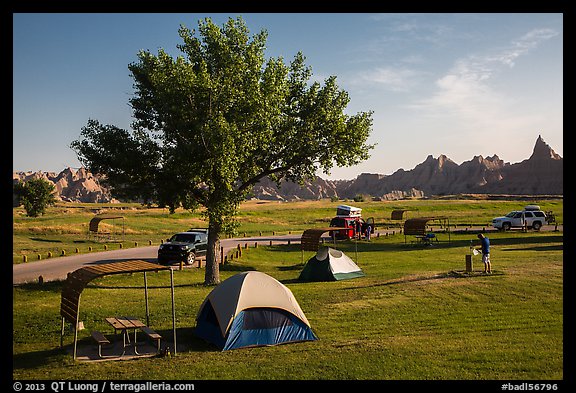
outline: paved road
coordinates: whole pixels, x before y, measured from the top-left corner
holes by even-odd
[[[65,279],[68,273],[84,266],[127,260],[141,259],[156,263],[158,246],[152,246],[122,249],[67,256],[23,263],[13,265],[13,285],[29,282],[38,281],[40,275],[45,282]],[[221,240],[221,245],[226,253],[240,244],[242,246],[247,243],[252,247],[256,241],[260,244],[270,244],[270,240],[275,244],[285,243],[289,240],[293,243],[300,243],[301,234],[295,234],[293,235],[285,235],[228,239]]]
[[[96,264],[127,260],[140,259],[147,260],[151,262],[157,262],[157,254],[158,246],[143,247],[123,249],[60,257],[18,264],[13,265],[13,285],[37,281],[40,275],[44,281],[62,280],[66,278],[67,274],[81,267]],[[224,254],[239,245],[243,246],[247,243],[252,247],[256,241],[260,244],[270,244],[270,240],[275,244],[285,244],[289,240],[293,243],[300,244],[301,234],[293,234],[291,235],[284,235],[227,239],[221,240],[221,245],[224,249]],[[545,231],[556,230],[555,226],[551,225],[544,225],[541,230]],[[483,228],[470,228],[471,231],[476,230],[480,230]],[[386,230],[379,230],[380,234],[384,234]],[[557,229],[563,231],[561,224]]]

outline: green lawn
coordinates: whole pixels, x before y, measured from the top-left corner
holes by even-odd
[[[256,269],[275,277],[291,289],[318,337],[319,341],[220,352],[194,336],[195,317],[200,305],[211,289],[203,286],[204,270],[194,269],[174,272],[179,351],[177,357],[140,359],[131,361],[88,363],[74,362],[69,352],[72,334],[65,335],[65,352],[59,348],[60,332],[59,308],[61,283],[30,284],[13,288],[13,379],[204,380],[300,380],[563,380],[563,232],[491,233],[493,275],[462,274],[472,234],[452,234],[451,241],[424,248],[404,243],[404,235],[375,238],[372,242],[358,242],[358,254],[353,243],[339,243],[337,247],[353,258],[366,273],[365,277],[337,282],[308,283],[298,282],[303,256],[298,245],[251,248],[238,260],[221,268],[222,280],[241,271]],[[95,281],[82,294],[81,317],[87,329],[81,332],[80,345],[94,345],[87,339],[90,328],[109,332],[104,318],[111,315],[129,314],[144,318],[141,275],[109,276]],[[170,292],[165,286],[169,280],[165,271],[148,276],[152,327],[169,340],[172,334]],[[308,226],[331,214],[332,208],[317,206],[321,212],[302,212]],[[274,220],[271,213],[243,213],[240,218],[252,217],[256,221]],[[277,213],[279,222],[291,222],[294,210]],[[476,208],[490,217],[497,203],[490,201],[488,209]],[[474,257],[476,273],[482,270],[479,257]],[[460,207],[453,214],[469,217]],[[304,252],[304,260],[310,258],[314,253]],[[282,204],[278,209],[288,208],[290,204]],[[466,202],[467,209],[477,202]],[[263,206],[254,204],[252,212]],[[499,206],[505,212],[509,206]],[[366,212],[373,207],[365,205]]]
[[[193,213],[179,209],[171,215],[167,209],[147,208],[138,204],[95,204],[59,203],[54,207],[50,207],[45,215],[37,218],[26,217],[23,207],[13,208],[13,263],[23,263],[25,257],[30,261],[47,258],[49,251],[55,257],[63,254],[86,253],[91,251],[103,251],[105,246],[110,250],[137,246],[156,245],[178,231],[207,226],[200,212]],[[519,209],[528,204],[536,203],[545,211],[552,210],[556,214],[558,223],[563,223],[563,200],[522,201],[504,200],[446,199],[442,200],[416,200],[355,202],[345,201],[333,202],[328,200],[291,202],[249,201],[242,204],[238,216],[238,235],[256,236],[261,234],[301,232],[309,228],[328,226],[338,204],[346,203],[363,208],[363,217],[373,217],[379,227],[400,227],[401,222],[391,220],[391,212],[396,209],[410,209],[406,214],[409,218],[421,216],[446,216],[450,218],[450,224],[462,227],[471,225],[489,228],[492,218]],[[98,238],[88,232],[89,221],[98,213],[112,213],[124,216],[124,220],[111,220],[101,222],[99,230],[111,235]]]

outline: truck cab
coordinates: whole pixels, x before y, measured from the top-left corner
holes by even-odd
[[[201,256],[205,256],[207,252],[207,242],[208,234],[206,230],[201,230],[191,229],[185,232],[180,232],[175,234],[164,243],[159,246],[157,259],[159,264],[167,264],[171,262],[183,262],[189,265],[193,264],[196,259]]]

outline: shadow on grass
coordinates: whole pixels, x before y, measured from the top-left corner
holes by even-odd
[[[103,259],[91,262],[86,263],[86,265],[98,265],[108,263],[126,262],[135,261],[145,261],[151,263],[158,264],[158,262],[157,258],[120,258],[116,259]],[[176,265],[175,263],[174,266]],[[169,265],[164,265],[167,266]]]
[[[278,269],[280,271],[290,271],[299,270],[303,269],[303,268],[305,264],[301,263],[298,264],[289,266],[279,266]]]
[[[221,265],[220,267],[220,271],[239,272],[249,271],[253,271],[257,270],[255,267],[242,265],[237,265],[233,263],[227,263],[229,264]]]
[[[33,369],[57,362],[62,358],[68,357],[72,362],[73,342],[70,341],[61,348],[59,346],[55,348],[47,350],[35,351],[13,355],[13,370],[22,370]],[[177,340],[176,339],[177,350],[177,355],[182,353],[193,352],[219,352],[220,350],[215,346],[195,336],[193,327],[176,328]],[[95,352],[89,357],[99,362],[106,361],[97,357],[96,353],[97,351],[96,346],[88,337],[77,341],[77,354],[89,352]],[[161,349],[170,348],[173,354],[174,341],[172,329],[156,330],[162,336],[161,345]],[[119,359],[112,357],[108,361],[114,361]],[[138,359],[137,355],[134,359]]]
[[[45,282],[41,284],[37,282],[29,282],[20,284],[16,284],[13,286],[25,290],[29,291],[52,292],[59,293],[62,289],[63,281],[55,280],[57,281],[53,281]]]
[[[62,348],[58,347],[53,349],[48,350],[27,352],[28,353],[13,354],[12,358],[13,370],[21,370],[32,369],[40,367],[51,363],[55,361],[59,358],[66,354],[66,347]]]
[[[475,247],[479,246],[477,236],[468,234],[464,235],[453,235],[451,240],[449,241],[442,238],[439,242],[433,242],[432,245],[423,245],[418,243],[391,241],[376,241],[372,242],[360,241],[356,244],[353,242],[343,242],[338,244],[337,248],[342,251],[348,254],[355,251],[362,252],[396,251],[409,250],[461,248],[463,247],[468,248],[472,239]],[[489,237],[491,246],[508,246],[527,244],[545,244],[563,242],[563,236],[559,235],[543,236],[537,233],[523,235],[514,234],[508,237]],[[562,245],[537,246],[527,247],[526,250],[543,251],[563,249]],[[448,236],[444,234],[439,234],[442,236]]]
[[[181,327],[176,329],[177,338],[176,343],[177,349],[177,353],[196,352],[207,352],[220,351],[217,347],[196,336],[194,333],[195,327]],[[156,332],[162,336],[161,343],[161,349],[168,347],[173,351],[174,342],[173,329],[156,330]]]
[[[30,240],[44,242],[58,243],[62,243],[62,240],[58,240],[42,238],[32,237],[31,236]]]
[[[362,285],[346,288],[342,288],[342,290],[351,290],[359,288],[365,288],[382,287],[416,282],[431,281],[449,278],[472,278],[474,277],[487,278],[504,275],[504,272],[494,270],[490,275],[480,271],[467,272],[463,271],[453,271],[455,270],[449,272],[436,274],[431,276],[411,276],[388,280],[384,282],[366,285]]]
[[[532,251],[562,251],[563,249],[563,245],[550,245],[546,246],[536,246],[532,247],[516,248],[502,249],[502,251],[517,251],[521,250]]]

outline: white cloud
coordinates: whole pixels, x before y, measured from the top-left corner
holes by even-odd
[[[514,66],[514,60],[530,51],[532,49],[536,48],[540,43],[556,36],[560,33],[552,29],[536,29],[529,32],[516,41],[512,42],[511,46],[495,56],[494,60],[502,63],[511,67]]]
[[[496,75],[502,72],[505,67],[513,67],[518,58],[526,54],[544,41],[558,35],[556,31],[549,29],[537,29],[529,32],[519,39],[512,42],[505,48],[481,55],[476,54],[456,60],[452,68],[444,75],[435,80],[436,91],[432,96],[416,103],[413,107],[426,111],[434,116],[441,114],[455,115],[463,121],[470,122],[488,127],[496,122],[500,123],[505,122],[510,123],[514,115],[508,111],[514,99],[503,94],[493,82]]]
[[[398,92],[405,92],[409,91],[418,84],[418,80],[422,77],[422,72],[413,69],[389,67],[378,67],[374,69],[354,76],[352,83],[373,86],[375,84],[380,85],[388,90]]]

